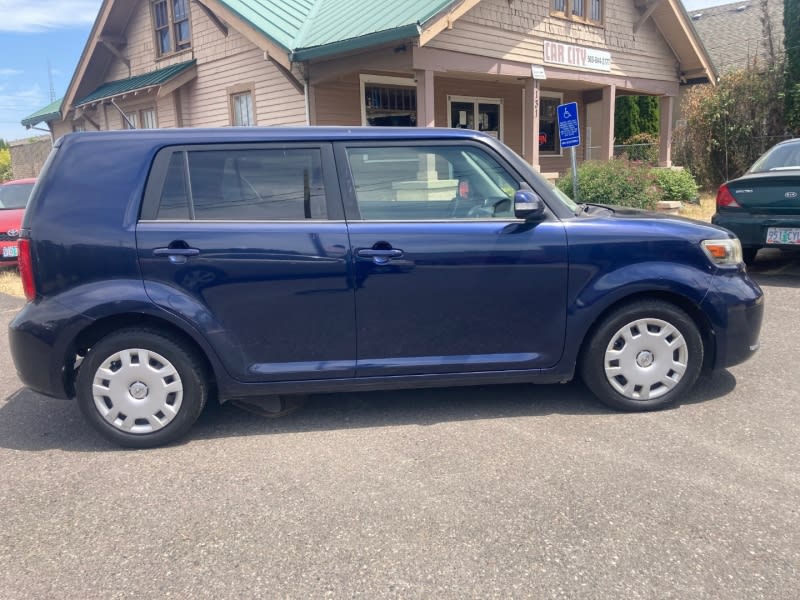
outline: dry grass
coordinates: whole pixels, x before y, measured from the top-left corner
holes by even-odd
[[[24,295],[21,281],[18,272],[15,268],[5,268],[0,271],[0,293],[22,298]]]
[[[714,213],[716,209],[715,200],[717,195],[705,192],[700,193],[700,204],[694,204],[684,203],[680,211],[680,215],[686,217],[702,221],[710,222],[711,217]]]

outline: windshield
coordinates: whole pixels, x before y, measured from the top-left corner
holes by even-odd
[[[748,171],[750,173],[773,171],[800,169],[800,143],[788,143],[774,146],[759,158]]]
[[[578,204],[576,203],[553,183],[548,182],[550,188],[553,193],[564,205],[568,207],[570,211],[574,213],[577,210]]]
[[[34,185],[33,183],[26,183],[22,184],[12,184],[0,185],[0,209],[16,209],[25,208]]]

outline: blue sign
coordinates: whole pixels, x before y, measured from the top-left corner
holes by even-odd
[[[580,145],[580,131],[578,119],[578,109],[576,101],[575,102],[559,105],[557,111],[560,139],[560,144],[562,148],[574,147]]]

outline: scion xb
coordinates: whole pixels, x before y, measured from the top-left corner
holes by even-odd
[[[749,358],[757,349],[763,310],[762,292],[745,271],[738,239],[723,228],[664,215],[602,205],[577,205],[557,191],[497,139],[468,130],[356,128],[244,128],[77,133],[64,136],[55,145],[30,200],[20,232],[20,270],[28,302],[10,324],[10,346],[20,379],[29,388],[50,396],[75,399],[87,419],[102,435],[123,446],[150,447],[176,440],[187,432],[208,401],[326,392],[519,382],[564,383],[578,374],[601,401],[616,409],[640,411],[664,408],[684,398],[703,369],[727,368]]]

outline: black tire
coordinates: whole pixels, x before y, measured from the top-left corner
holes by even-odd
[[[758,252],[760,248],[758,247],[742,247],[743,260],[746,265],[752,265],[755,261]]]
[[[670,406],[692,387],[700,373],[704,354],[703,341],[697,326],[688,314],[676,306],[667,302],[653,299],[637,301],[623,305],[610,313],[599,323],[584,343],[579,364],[580,375],[588,388],[605,404],[616,409],[631,411],[657,410]]]
[[[208,396],[208,375],[203,363],[191,349],[156,330],[147,328],[126,328],[104,337],[91,348],[80,365],[76,380],[76,395],[80,410],[95,429],[110,441],[125,447],[148,448],[164,445],[180,438],[188,431],[202,412]],[[105,365],[104,372],[98,370]]]

